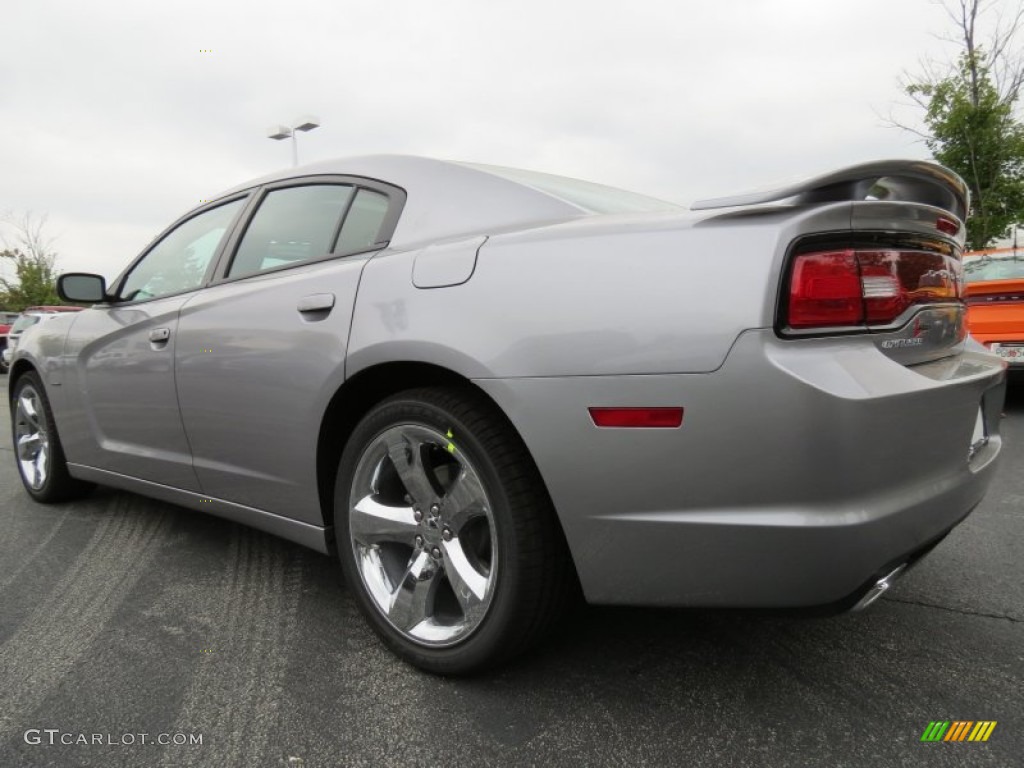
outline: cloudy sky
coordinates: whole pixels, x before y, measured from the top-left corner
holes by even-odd
[[[0,72],[0,212],[47,214],[60,269],[98,271],[112,278],[164,225],[218,191],[291,164],[290,146],[266,139],[266,128],[310,113],[322,119],[321,128],[299,136],[300,163],[364,153],[409,153],[530,168],[599,181],[685,203],[871,159],[929,156],[912,135],[884,125],[891,108],[901,100],[899,77],[929,58],[946,61],[956,50],[939,37],[955,32],[942,8],[929,0],[295,0],[178,0],[156,3],[122,0],[4,0]],[[1014,0],[994,0],[994,10],[1016,8]],[[919,118],[909,109],[899,114],[910,123]]]

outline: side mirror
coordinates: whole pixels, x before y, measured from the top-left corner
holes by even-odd
[[[102,302],[107,298],[105,280],[102,276],[88,273],[68,273],[60,276],[57,281],[57,292],[62,300],[78,303],[95,303]]]

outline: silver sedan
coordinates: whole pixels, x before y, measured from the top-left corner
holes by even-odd
[[[434,673],[463,674],[497,663],[537,643],[579,593],[592,604],[863,608],[967,515],[987,491],[999,452],[1006,365],[970,340],[964,328],[961,252],[968,191],[958,176],[934,164],[906,161],[864,164],[770,192],[699,203],[691,210],[609,187],[527,171],[410,157],[380,156],[326,162],[248,182],[184,216],[155,239],[110,286],[97,274],[65,274],[58,283],[63,299],[92,306],[26,332],[13,360],[9,384],[16,457],[27,493],[44,504],[74,498],[99,482],[251,525],[338,558],[366,619],[401,657]]]

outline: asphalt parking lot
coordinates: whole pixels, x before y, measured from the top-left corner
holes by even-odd
[[[0,419],[0,766],[433,766],[450,765],[1019,766],[1024,740],[1024,386],[1012,389],[1002,430],[1007,444],[997,480],[984,504],[884,599],[862,614],[815,618],[728,612],[583,609],[542,649],[494,675],[467,680],[440,680],[408,668],[385,651],[362,622],[330,559],[228,522],[132,495],[102,490],[83,502],[49,507],[33,504],[22,491],[8,441],[9,415]],[[922,731],[933,720],[998,721],[987,743],[921,743]],[[201,736],[202,744],[155,744],[164,733],[168,740]]]

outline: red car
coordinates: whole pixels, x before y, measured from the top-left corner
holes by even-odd
[[[80,312],[84,307],[72,306],[41,305],[28,307],[21,314],[8,312],[0,313],[0,319],[14,318],[10,325],[0,325],[0,329],[3,333],[3,342],[0,348],[0,370],[6,372],[21,333],[26,329],[40,322],[47,320],[64,312]]]
[[[16,312],[0,311],[0,359],[2,359],[2,352],[7,346],[8,335],[12,325],[20,314]],[[0,372],[6,371],[6,363],[0,363]]]

